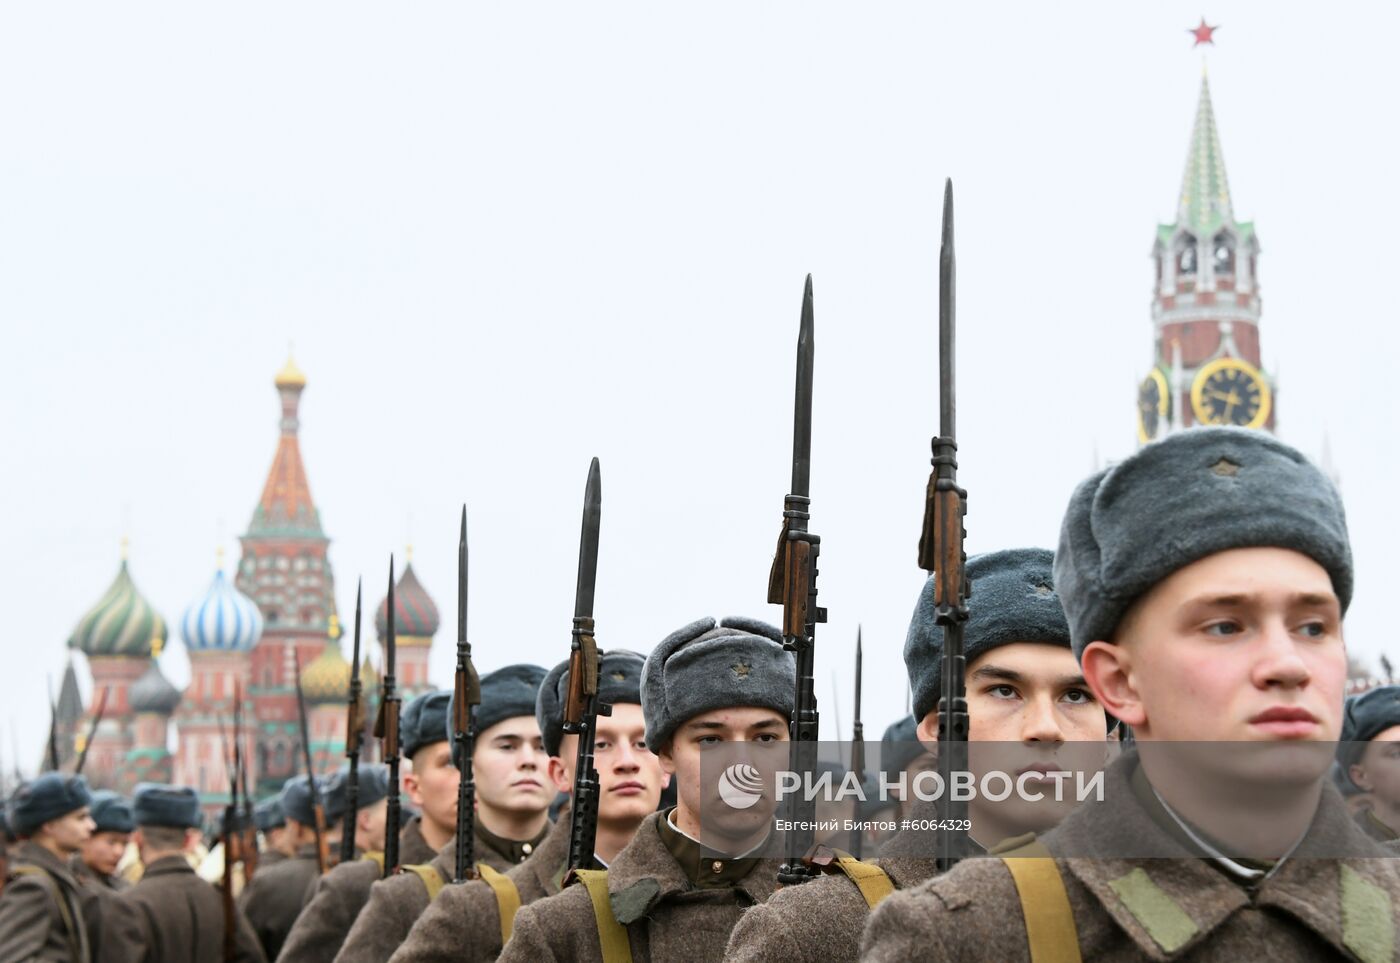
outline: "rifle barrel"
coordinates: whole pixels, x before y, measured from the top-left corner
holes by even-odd
[[[468,562],[467,511],[464,503],[461,516],[458,559],[458,615],[457,662],[454,677],[453,716],[453,750],[459,773],[456,825],[456,846],[453,882],[461,882],[475,877],[474,860],[475,787],[472,760],[476,735],[475,724],[475,708],[480,702],[480,682],[473,664],[467,632],[468,592]]]
[[[599,651],[596,644],[593,610],[597,570],[598,544],[601,516],[601,477],[599,460],[595,457],[591,462],[585,490],[575,605],[570,652],[569,683],[562,728],[565,733],[576,735],[578,740],[572,805],[568,865],[569,870],[593,868],[596,864],[596,830],[600,784],[594,761],[594,747],[597,715],[610,715],[612,708],[598,700]]]
[[[309,730],[307,722],[304,694],[301,682],[300,662],[299,655],[293,650],[294,679],[297,698],[302,746],[313,810],[313,823],[319,875],[325,875],[329,862],[324,807],[314,769],[312,755],[309,743]]]
[[[790,726],[789,767],[794,772],[811,773],[815,769],[819,719],[814,688],[814,658],[815,624],[826,621],[825,611],[817,606],[816,580],[820,538],[809,531],[811,439],[815,339],[812,277],[809,273],[805,281],[797,351],[793,438],[792,487],[784,502],[784,521],[769,581],[769,602],[783,605],[783,646],[795,654],[796,678],[794,708]],[[814,877],[819,869],[807,859],[814,841],[810,827],[815,818],[815,802],[792,793],[787,800],[787,816],[792,823],[805,828],[786,834],[786,853],[777,875],[781,885],[796,885]]]

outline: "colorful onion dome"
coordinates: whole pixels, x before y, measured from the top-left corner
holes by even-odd
[[[440,618],[436,605],[420,583],[409,560],[395,588],[395,625],[396,643],[404,645],[429,645],[440,624]],[[387,637],[387,614],[388,599],[384,598],[378,608],[376,615],[376,630],[381,641]]]
[[[264,620],[256,604],[233,585],[226,577],[223,571],[219,569],[205,595],[186,610],[181,623],[181,634],[190,653],[213,651],[245,652],[251,650],[261,636]]]
[[[344,702],[348,697],[351,668],[336,642],[328,641],[322,653],[301,671],[302,690],[307,700],[313,703]]]
[[[134,713],[155,713],[165,716],[170,716],[181,702],[182,694],[163,675],[156,660],[152,659],[148,668],[131,686],[128,693],[129,704]]]
[[[166,626],[164,619],[137,590],[130,575],[127,562],[124,556],[117,577],[101,599],[82,617],[68,640],[69,647],[78,649],[89,656],[112,656],[149,657],[154,639],[165,640]]]
[[[307,382],[306,375],[299,369],[289,352],[287,362],[277,374],[274,382],[277,387],[304,387]]]

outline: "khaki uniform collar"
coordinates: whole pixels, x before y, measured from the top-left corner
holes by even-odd
[[[1388,899],[1386,884],[1373,881],[1368,859],[1327,859],[1318,856],[1330,852],[1387,855],[1348,818],[1342,798],[1330,784],[1324,785],[1322,801],[1309,832],[1297,851],[1251,893],[1233,882],[1183,845],[1152,818],[1130,785],[1138,756],[1130,751],[1105,771],[1105,799],[1112,802],[1083,804],[1041,840],[1052,854],[1071,853],[1060,861],[1147,958],[1160,961],[1178,958],[1203,942],[1238,911],[1251,904],[1286,912],[1345,954],[1351,951],[1344,941],[1342,904],[1345,889],[1364,902]],[[1113,853],[1151,853],[1154,858],[1124,859]]]
[[[144,868],[143,878],[161,875],[183,873],[193,874],[195,872],[185,857],[179,854],[162,857]]]
[[[550,831],[551,825],[548,821],[534,838],[522,841],[510,840],[495,834],[485,827],[478,818],[475,829],[477,839],[510,863],[515,864],[522,863],[539,847]]]
[[[1371,838],[1381,841],[1390,841],[1400,839],[1400,833],[1376,817],[1372,810],[1366,809],[1357,818],[1363,829]]]
[[[678,894],[693,891],[698,888],[663,840],[663,831],[669,812],[649,814],[639,827],[633,841],[620,852],[608,869],[608,887],[615,918],[625,925],[645,917],[654,906]],[[780,861],[769,859],[719,861],[725,863],[743,862],[746,866],[746,874],[724,885],[744,893],[754,904],[766,901],[777,888],[776,873]],[[698,855],[700,845],[690,840],[695,846]],[[684,840],[683,834],[670,830]]]

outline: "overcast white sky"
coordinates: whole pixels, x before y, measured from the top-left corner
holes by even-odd
[[[596,616],[602,645],[647,649],[672,629],[704,614],[776,615],[763,596],[789,473],[793,349],[804,273],[815,274],[817,351],[812,528],[823,536],[818,696],[831,738],[831,674],[840,674],[842,724],[850,727],[849,673],[857,624],[865,624],[866,731],[876,735],[905,709],[901,644],[921,579],[915,550],[936,410],[934,337],[939,203],[944,176],[955,178],[958,211],[960,423],[970,551],[1054,542],[1069,491],[1095,464],[1134,450],[1135,387],[1151,361],[1149,250],[1157,221],[1173,219],[1203,59],[1186,33],[1204,11],[1183,3],[766,3],[410,4],[9,4],[0,36],[0,451],[3,716],[32,767],[47,727],[44,675],[60,676],[68,632],[114,577],[125,532],[136,582],[173,626],[210,580],[219,543],[235,555],[276,447],[278,407],[271,381],[292,342],[309,381],[302,407],[304,461],[331,545],[342,615],[351,612],[357,573],[379,603],[388,553],[413,540],[416,568],[446,617],[432,657],[436,681],[450,682],[457,510],[467,500],[473,521],[471,632],[483,670],[523,659],[551,665],[567,654],[582,493],[589,456],[601,457],[605,500]],[[1263,359],[1278,378],[1280,436],[1314,454],[1328,432],[1348,504],[1359,575],[1348,644],[1371,661],[1392,642],[1395,446],[1395,242],[1399,7],[1372,3],[1215,3],[1204,13],[1222,28],[1209,55],[1212,89],[1237,215],[1255,220],[1262,243]],[[183,645],[172,643],[162,667],[178,685],[188,677]]]

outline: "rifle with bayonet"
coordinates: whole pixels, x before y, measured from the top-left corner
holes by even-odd
[[[79,776],[82,772],[89,752],[99,726],[103,719],[108,696],[110,689],[104,686],[100,694],[95,712],[75,765],[74,774]]]
[[[348,862],[354,859],[359,792],[358,773],[364,726],[360,657],[361,651],[361,615],[362,585],[357,580],[357,589],[351,670],[347,710],[346,753],[348,764],[347,797],[348,807],[342,832],[340,862]]]
[[[304,694],[302,687],[299,657],[293,652],[294,677],[299,715],[299,720],[302,746],[313,810],[313,828],[315,840],[318,875],[324,875],[327,871],[329,863],[329,853],[324,805],[314,770],[310,745]]]
[[[393,558],[391,554],[388,586],[385,649],[385,670],[382,677],[381,698],[374,734],[381,742],[383,760],[389,766],[389,794],[387,800],[383,877],[387,877],[399,872],[399,837],[401,817],[401,807],[399,786],[400,772],[400,742],[399,738],[400,702],[396,679],[396,615]]]
[[[51,725],[48,733],[47,750],[48,769],[57,772],[60,768],[60,757],[58,747],[57,724],[57,710],[53,695],[53,690],[51,677],[49,677],[47,687],[51,713]]]
[[[458,560],[458,599],[457,658],[454,679],[453,712],[453,752],[459,775],[456,821],[456,846],[453,883],[475,878],[474,858],[475,786],[472,764],[476,735],[475,708],[481,701],[480,680],[472,660],[467,634],[468,566],[467,515],[465,503],[462,510]]]
[[[577,735],[577,745],[568,864],[568,870],[596,868],[595,850],[600,784],[594,761],[594,750],[597,716],[611,716],[611,706],[599,701],[599,653],[596,642],[593,612],[597,570],[598,542],[601,513],[601,486],[599,461],[595,456],[591,463],[586,484],[577,576],[569,671],[569,686],[565,704],[562,732]]]
[[[229,798],[224,810],[220,836],[223,848],[222,888],[221,897],[224,928],[222,950],[224,963],[233,963],[237,954],[236,945],[237,919],[234,898],[234,865],[237,860],[236,831],[238,788],[237,763],[237,749],[230,751],[228,736],[221,713],[217,718],[227,778],[229,783]]]
[[[854,716],[850,754],[850,770],[859,785],[863,786],[866,778],[865,764],[865,746],[863,724],[861,717],[863,653],[861,629],[858,625],[855,668]],[[858,858],[862,855],[863,832],[858,828],[851,838],[852,855]],[[857,823],[861,822],[857,812]]]
[[[957,484],[955,335],[956,331],[954,225],[952,184],[949,178],[945,186],[940,262],[939,347],[939,434],[932,439],[932,470],[926,490],[925,511],[919,547],[919,565],[934,577],[934,621],[942,630],[943,651],[938,740],[938,770],[944,786],[952,786],[952,772],[966,770],[968,715],[965,692],[965,663],[964,634],[970,590],[966,577],[965,526],[967,492]],[[955,864],[965,850],[965,832],[941,831],[938,835],[937,869],[945,872]],[[950,791],[939,817],[953,825],[965,825],[967,802],[953,799]]]
[[[239,856],[243,866],[245,887],[252,880],[257,870],[259,855],[254,805],[248,786],[248,764],[247,743],[242,724],[243,692],[240,681],[234,680],[234,705],[235,769],[242,799],[243,810],[239,830]]]
[[[811,437],[814,354],[814,329],[812,279],[806,276],[797,349],[791,490],[784,500],[783,524],[769,580],[768,602],[783,606],[783,646],[796,656],[796,680],[794,707],[790,725],[789,768],[796,773],[814,773],[818,733],[818,714],[814,686],[815,625],[826,621],[826,611],[818,607],[816,582],[820,538],[809,531]],[[809,859],[814,841],[815,801],[793,792],[787,799],[788,824],[805,827],[788,833],[785,857],[777,875],[781,885],[796,885],[815,877],[820,871]]]

